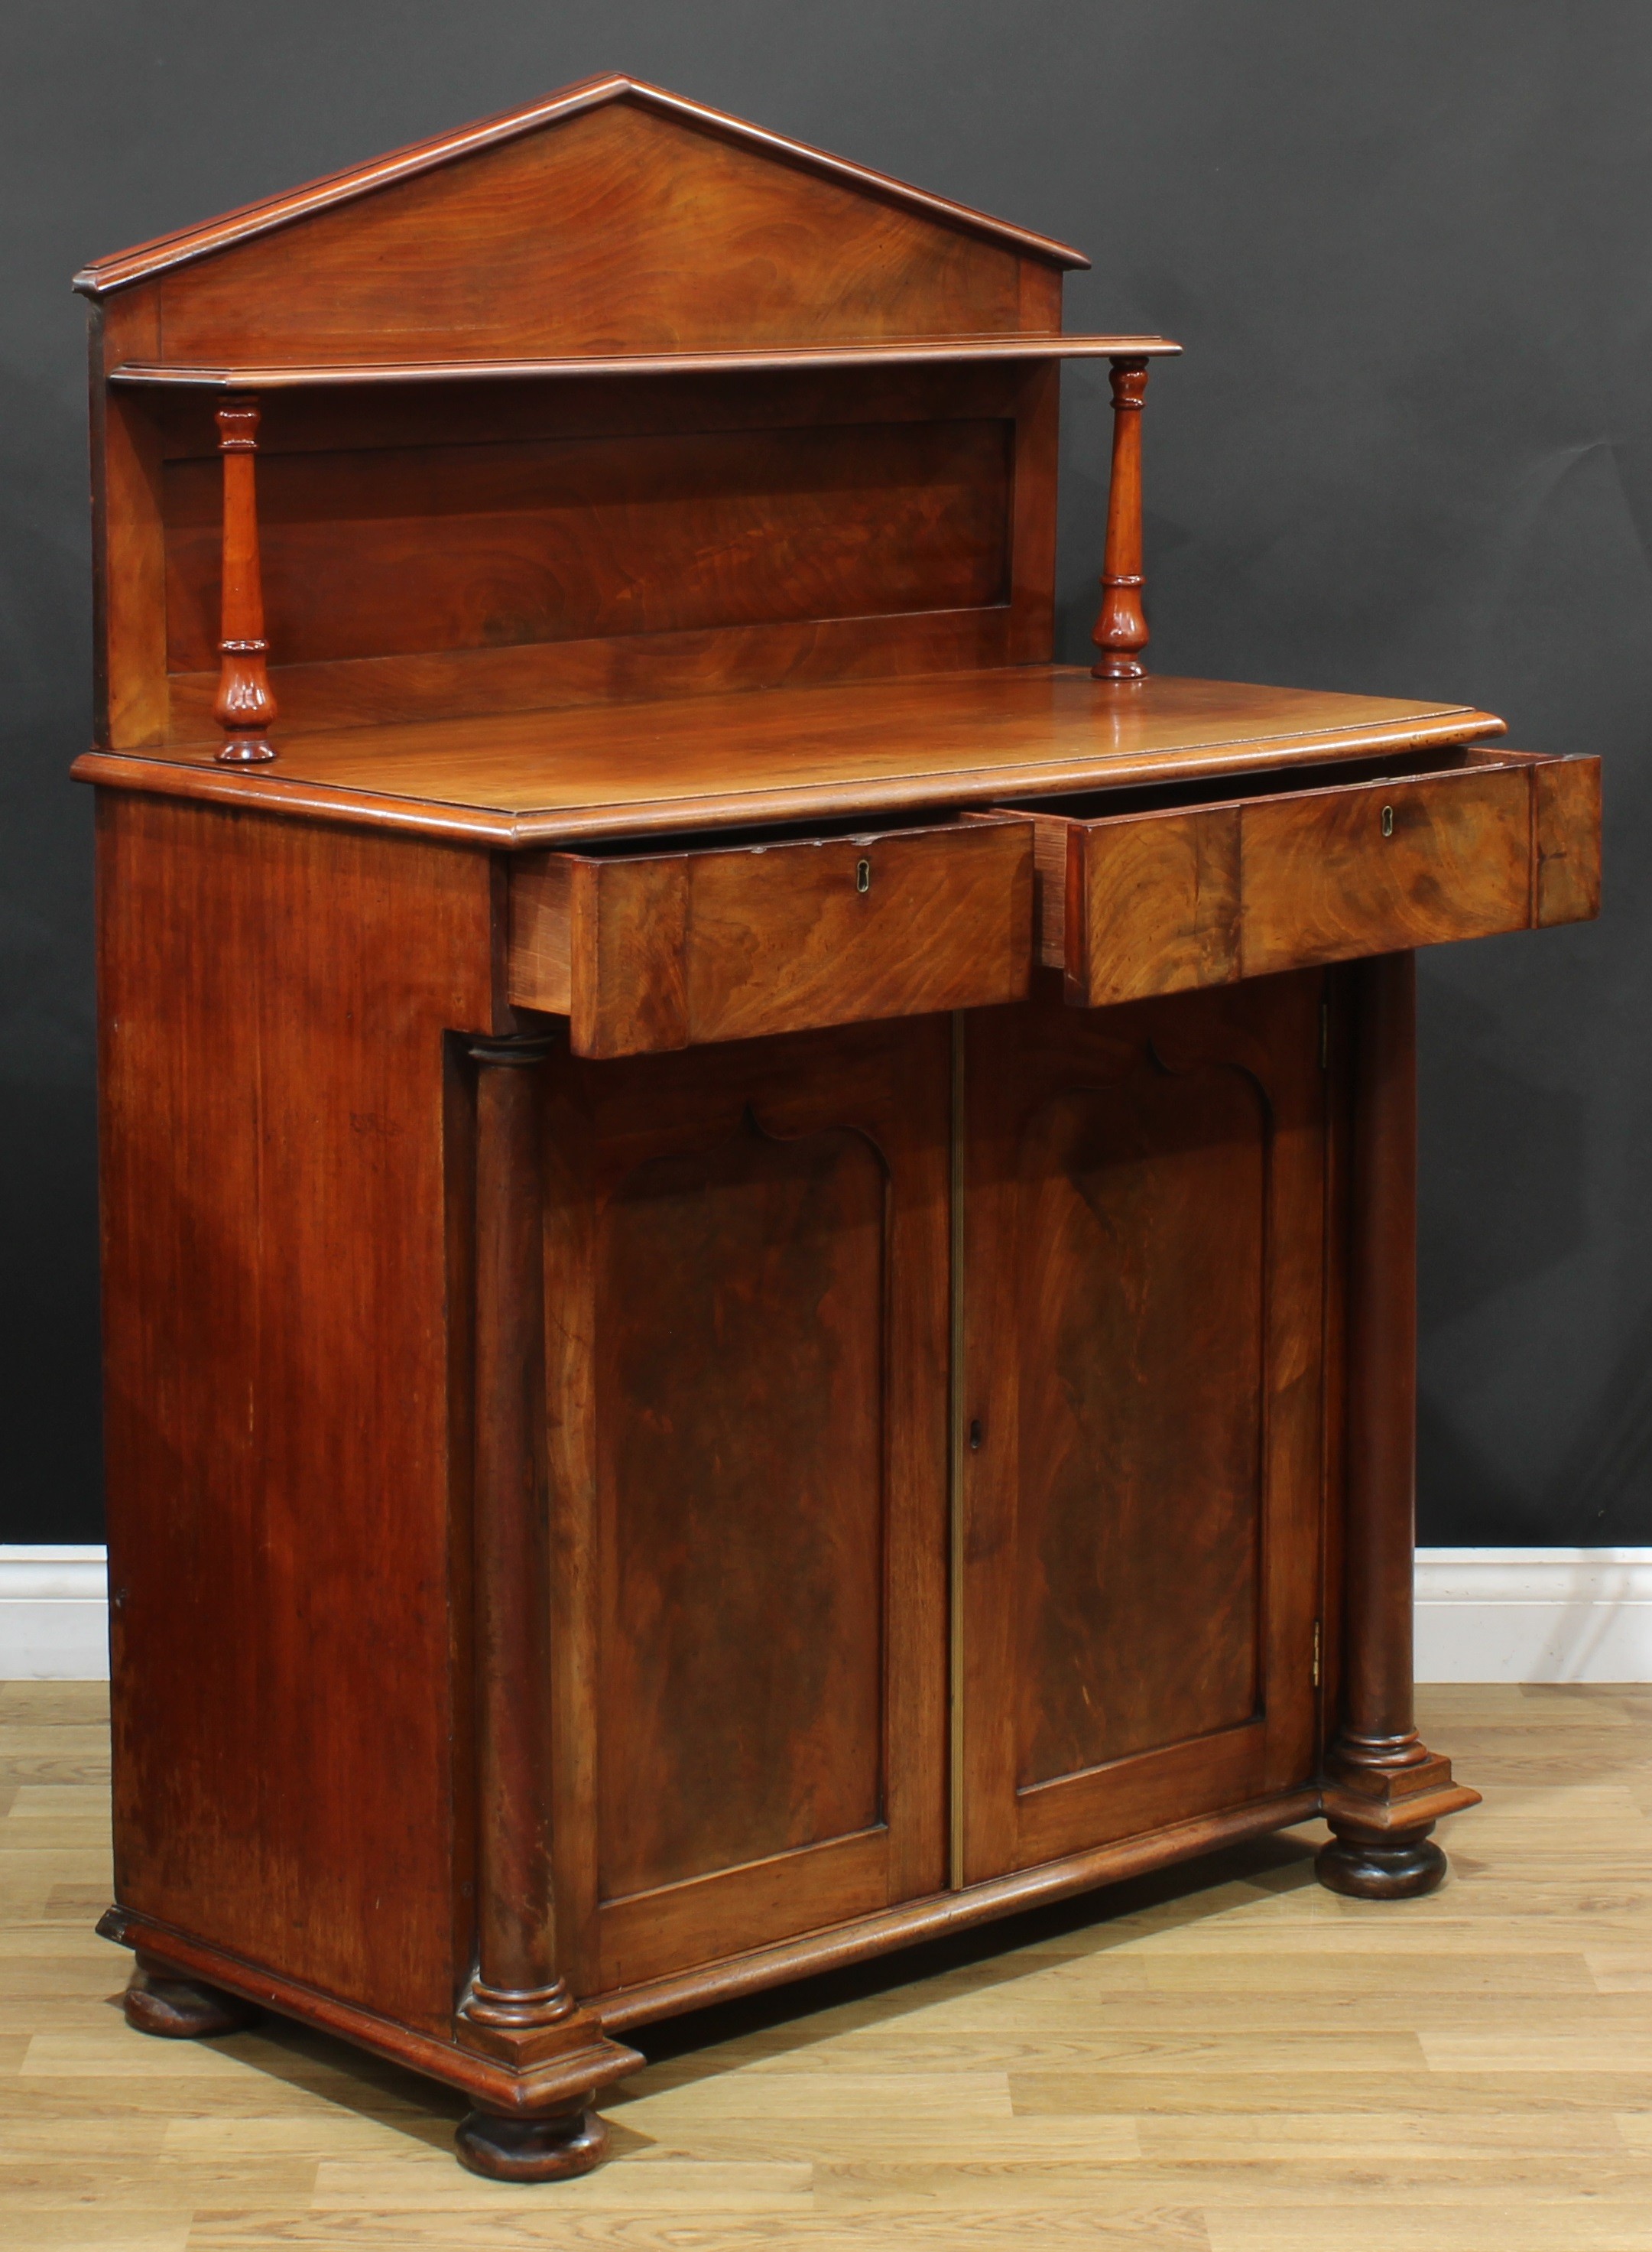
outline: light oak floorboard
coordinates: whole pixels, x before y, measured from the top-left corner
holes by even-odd
[[[127,2029],[117,2005],[128,1958],[91,1931],[108,1897],[106,1690],[99,1684],[0,1684],[0,2236],[21,2252],[1017,2252],[1101,2243],[1153,2252],[1308,2252],[1345,2239],[1426,2252],[1652,2252],[1652,1693],[1642,1688],[1438,1686],[1422,1692],[1426,1731],[1489,1802],[1442,1830],[1454,1873],[1431,1900],[1379,1907],[1337,1900],[1311,1880],[1318,1825],[856,1970],[635,2035],[652,2061],[607,2102],[614,2157],[596,2175],[534,2191],[478,2181],[451,2159],[457,2096],[280,2020],[207,2045],[149,2041]]]

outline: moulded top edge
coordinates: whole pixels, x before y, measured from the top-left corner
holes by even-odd
[[[109,372],[109,381],[120,385],[253,391],[396,383],[670,373],[758,372],[773,369],[1076,358],[1153,358],[1179,355],[1180,344],[1159,336],[1083,336],[1049,331],[1019,331],[995,335],[751,347],[651,353],[579,354],[521,358],[318,363],[287,365],[217,365],[123,361]]]

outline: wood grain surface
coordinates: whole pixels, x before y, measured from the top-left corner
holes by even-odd
[[[1175,357],[1182,347],[1163,337],[1058,333],[1041,330],[1031,334],[1010,332],[836,343],[746,346],[722,350],[600,353],[489,360],[469,357],[402,362],[330,360],[308,365],[216,366],[135,360],[118,362],[109,369],[109,382],[122,387],[276,392],[451,383],[456,379],[485,383],[578,379],[593,375],[641,377],[854,367],[889,367],[962,363]],[[1024,261],[1021,296],[1026,295]]]
[[[517,1004],[570,1016],[574,1053],[593,1057],[631,1053],[1012,1001],[1026,993],[1032,952],[1031,824],[1013,817],[941,827],[886,831],[636,857],[524,856],[511,867],[510,993]]]
[[[1019,325],[1017,249],[765,152],[679,116],[621,99],[580,111],[377,191],[159,275],[165,357],[186,362],[489,358],[547,353],[743,347],[753,343],[976,333]]]
[[[262,525],[271,647],[287,732],[475,714],[993,663],[1046,662],[1052,652],[1058,375],[1051,365],[961,362],[955,365],[834,365],[719,376],[698,367],[621,382],[581,375],[502,388],[448,368],[441,382],[369,392],[279,393],[261,401]],[[158,485],[123,497],[123,518],[146,572],[164,557],[168,642],[163,679],[174,735],[206,722],[215,686],[219,490],[212,396],[110,390],[105,411],[161,461]],[[148,643],[111,647],[110,661],[146,659]]]
[[[1600,914],[1601,890],[1601,774],[1600,759],[1585,757],[1544,762],[1533,772],[1533,923],[1541,927],[1594,919]]]
[[[477,152],[538,133],[587,111],[621,103],[673,124],[691,126],[757,156],[1014,251],[1037,273],[1049,273],[1059,287],[1059,268],[1087,266],[1085,255],[1065,244],[623,74],[604,73],[560,89],[545,97],[349,168],[221,216],[94,261],[75,276],[75,286],[95,296],[128,288],[133,282],[197,260],[425,173],[449,167]]]
[[[997,605],[1008,599],[1011,427],[1001,420],[977,419],[477,442],[279,455],[260,462],[259,499],[270,640],[285,668],[339,660],[693,631],[744,624]],[[217,465],[197,457],[167,463],[169,669],[198,672],[215,657],[219,501]]]
[[[1120,1011],[1075,1012],[1048,988],[1025,1009],[971,1018],[965,1062],[963,1458],[964,1873],[969,1881],[1305,1782],[1315,1769],[1313,1642],[1318,1586],[1324,1252],[1325,1087],[1319,1060],[1322,981],[1308,974]]]
[[[1037,826],[1041,960],[1065,971],[1069,1000],[1089,1008],[1384,952],[1590,917],[1599,912],[1600,763],[1469,747],[1445,771],[1429,772],[1426,753],[1393,761],[1399,770],[1372,774],[1371,763],[1216,781],[1204,804],[1190,783],[1024,803]]]
[[[851,680],[769,694],[704,694],[655,702],[361,727],[307,736],[277,735],[282,754],[270,775],[229,775],[213,766],[210,731],[150,755],[80,760],[77,775],[135,789],[212,798],[517,845],[947,804],[985,804],[1038,791],[1215,776],[1471,742],[1503,724],[1468,706],[1160,677],[1131,685],[1099,682],[1083,669],[1031,664],[917,678]]]
[[[546,1068],[547,1294],[557,1694],[558,1880],[572,1984],[587,1995],[702,1963],[941,1888],[944,1841],[947,1025],[933,1018],[595,1065],[559,1054]]]
[[[466,1630],[449,1604],[468,1424],[449,1387],[466,1340],[449,1315],[452,1139],[443,1035],[491,1022],[490,885],[485,856],[154,800],[112,797],[99,808],[99,951],[108,1531],[116,1679],[134,1686],[121,1707],[115,1756],[122,1903],[414,2026],[445,2033],[452,2009],[468,1864],[468,1759],[455,1764],[462,1698],[452,1671]]]
[[[106,1696],[101,1684],[27,1683],[0,1688],[0,2187],[13,2241],[34,2252],[238,2252],[282,2242],[319,2252],[475,2252],[518,2240],[653,2252],[692,2240],[718,2252],[778,2248],[1093,2246],[1113,2238],[1156,2252],[1317,2252],[1329,2242],[1379,2241],[1409,2252],[1652,2252],[1652,1844],[1651,1696],[1643,1687],[1433,1688],[1419,1692],[1426,1732],[1456,1746],[1488,1787],[1488,1803],[1461,1826],[1449,1883],[1431,1899],[1385,1908],[1336,1898],[1311,1881],[1317,1825],[894,1958],[878,1973],[818,1981],[758,2005],[682,2020],[642,2036],[649,2064],[604,2100],[614,2154],[600,2173],[541,2191],[488,2184],[453,2166],[450,2134],[465,2099],[282,2019],[211,2043],[145,2041],[124,2026],[117,2004],[128,1959],[89,1929],[108,1887]]]

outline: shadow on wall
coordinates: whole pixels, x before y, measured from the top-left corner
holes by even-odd
[[[51,1539],[66,1544],[102,1539],[95,1105],[91,1088],[10,1087],[0,1090],[0,1175],[9,1192],[0,1202],[0,1270],[8,1280],[0,1299],[0,1427],[5,1433],[5,1461],[0,1477],[0,1543]]]
[[[1419,1463],[1419,1538],[1457,1545],[1614,1547],[1646,1540],[1652,1466],[1652,1294],[1636,1306],[1636,1243],[1647,1223],[1639,1204],[1625,1206],[1641,1171],[1633,1131],[1620,1152],[1572,1057],[1547,1053],[1540,1039],[1510,1039],[1505,970],[1488,964],[1495,982],[1483,992],[1442,970],[1426,981],[1420,1208]],[[1613,1099],[1632,1104],[1633,1088],[1620,1081]],[[1510,1067],[1530,1057],[1548,1076]],[[1593,1046],[1610,1047],[1609,1028],[1597,1027]]]

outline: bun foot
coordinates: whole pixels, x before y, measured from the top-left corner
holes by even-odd
[[[124,1997],[124,2013],[129,2025],[141,2032],[165,2038],[184,2039],[208,2037],[248,2027],[260,2020],[262,2011],[214,1986],[184,1978],[155,1958],[139,1951]]]
[[[461,2123],[455,2137],[458,2158],[473,2172],[499,2180],[532,2183],[570,2178],[592,2171],[606,2155],[608,2130],[594,2112],[583,2108],[556,2115],[521,2117],[472,2110]]]
[[[1432,1892],[1441,1883],[1447,1868],[1447,1856],[1428,1835],[1433,1825],[1410,1831],[1392,1831],[1379,1837],[1332,1823],[1336,1834],[1316,1857],[1315,1873],[1319,1881],[1333,1892],[1359,1899],[1386,1900],[1417,1897]]]

